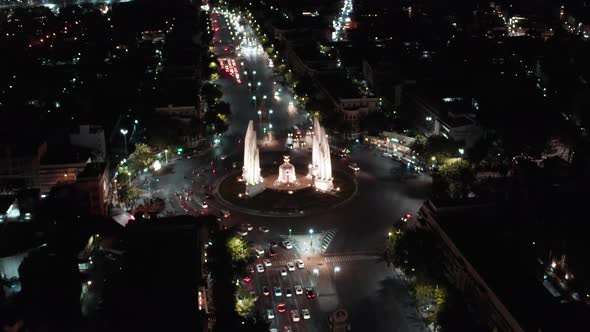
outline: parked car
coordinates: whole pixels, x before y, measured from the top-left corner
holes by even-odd
[[[293,247],[292,243],[289,241],[283,241],[282,244],[284,248],[288,249],[292,249]]]

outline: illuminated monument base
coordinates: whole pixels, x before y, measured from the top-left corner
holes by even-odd
[[[265,187],[263,182],[258,183],[253,185],[249,184],[246,184],[246,188],[245,195],[251,197],[252,197],[259,194],[264,191]]]
[[[317,190],[328,192],[326,191],[331,191],[334,189],[333,180],[332,178],[325,180],[317,178],[315,178],[314,181],[314,186]]]

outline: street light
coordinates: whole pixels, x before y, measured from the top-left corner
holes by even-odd
[[[126,136],[128,132],[128,130],[126,129],[121,129],[120,131],[121,133],[124,137],[125,154],[126,157],[127,155],[127,143]]]
[[[340,272],[341,268],[339,266],[335,266],[334,271],[336,273]]]
[[[166,148],[165,150],[164,153],[165,151],[165,156],[166,164],[168,164],[168,159],[167,155],[168,151]]]

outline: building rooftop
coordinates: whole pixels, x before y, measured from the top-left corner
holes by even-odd
[[[79,179],[84,178],[93,178],[101,176],[104,172],[106,165],[106,163],[102,162],[94,162],[86,164],[86,165],[83,171],[77,175],[78,180]]]
[[[584,302],[562,303],[562,298],[555,297],[543,286],[542,279],[544,265],[539,263],[538,257],[547,253],[538,252],[531,230],[532,226],[527,220],[528,216],[517,207],[502,203],[493,203],[482,199],[478,204],[470,201],[471,208],[440,214],[438,222],[457,247],[474,267],[523,328],[527,331],[574,331],[577,327],[590,325],[590,311]],[[444,202],[439,202],[440,207]]]
[[[178,106],[195,106],[197,102],[196,81],[188,79],[184,80],[170,80],[162,82],[158,92],[157,103],[158,107],[165,107],[169,105]]]
[[[70,145],[50,145],[47,152],[41,161],[41,165],[67,164],[71,164],[86,163],[92,155],[92,151],[89,149],[79,147],[75,147]]]
[[[323,72],[318,73],[316,76],[317,79],[320,83],[328,92],[332,97],[336,99],[341,98],[360,98],[361,94],[359,90],[350,79],[344,70],[339,71]]]

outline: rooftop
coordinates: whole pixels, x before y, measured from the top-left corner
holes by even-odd
[[[41,165],[68,164],[73,164],[86,163],[92,155],[91,150],[84,148],[77,147],[66,145],[56,145],[52,146],[50,145],[46,154],[41,161]]]
[[[106,163],[102,162],[91,162],[93,163],[88,163],[82,172],[78,174],[77,179],[83,178],[93,178],[101,176],[104,172],[106,165]]]
[[[360,98],[361,96],[360,92],[358,89],[353,83],[350,78],[348,78],[344,69],[339,71],[325,72],[319,72],[316,76],[321,85],[325,88],[332,97],[336,99],[341,98]]]
[[[533,242],[533,238],[527,215],[519,207],[501,203],[475,206],[472,201],[471,209],[464,209],[442,214],[439,218],[439,224],[488,285],[526,331],[555,331],[576,330],[576,326],[588,326],[590,322],[590,311],[584,302],[561,303],[561,298],[555,297],[544,287],[541,280],[544,268],[536,258],[545,253],[539,253]],[[483,201],[479,203],[491,203]]]

